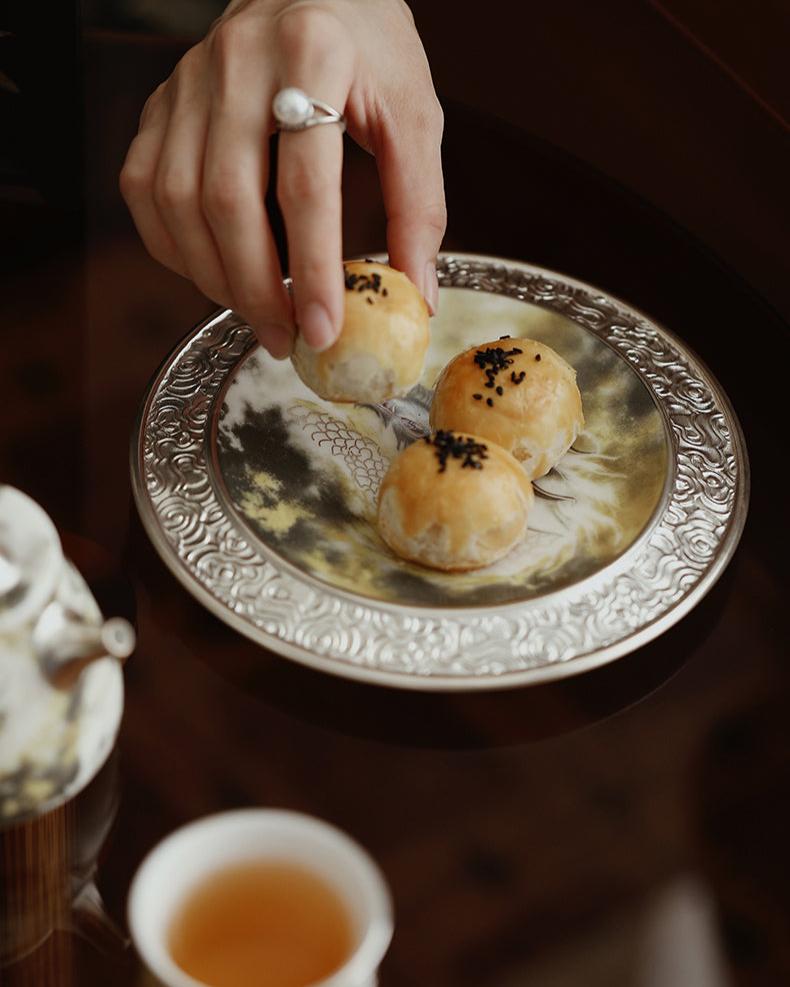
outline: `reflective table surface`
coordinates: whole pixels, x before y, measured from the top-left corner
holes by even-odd
[[[779,313],[784,299],[753,287],[665,213],[589,164],[515,124],[446,99],[445,165],[450,222],[445,247],[529,260],[600,286],[655,317],[684,339],[720,380],[742,421],[752,468],[752,504],[741,544],[724,576],[690,615],[650,645],[602,669],[549,685],[483,694],[421,694],[345,681],[293,664],[252,644],[212,617],[173,579],[147,540],[132,505],[128,469],[129,434],[147,381],[176,340],[213,309],[194,289],[147,258],[115,193],[115,177],[145,94],[171,67],[184,45],[164,39],[93,32],[80,45],[84,87],[74,96],[82,123],[54,160],[0,186],[3,426],[0,430],[2,478],[31,494],[48,511],[106,614],[132,619],[139,643],[125,669],[126,708],[114,755],[88,788],[69,804],[25,826],[1,831],[0,921],[8,924],[26,908],[38,933],[0,968],[2,985],[139,985],[145,980],[125,932],[125,901],[132,875],[149,848],[178,825],[224,808],[276,805],[315,814],[348,831],[370,850],[393,888],[396,934],[381,971],[381,986],[512,987],[776,984],[790,981],[790,854],[790,734],[786,612],[788,529],[782,464],[790,335]],[[346,250],[349,255],[383,248],[383,222],[374,163],[347,143]],[[12,900],[10,875],[25,860],[37,869],[28,901]],[[44,116],[60,96],[50,93],[42,103]]]

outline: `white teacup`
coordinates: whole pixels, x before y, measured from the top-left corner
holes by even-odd
[[[340,830],[315,818],[295,812],[270,809],[243,809],[206,817],[177,830],[156,846],[142,862],[132,882],[128,905],[129,926],[137,951],[150,972],[166,987],[205,987],[175,963],[168,948],[168,932],[174,917],[191,893],[213,874],[245,862],[277,861],[302,866],[330,885],[344,902],[352,924],[354,945],[343,967],[311,987],[376,987],[377,969],[391,941],[393,929],[391,896],[379,868],[363,848]]]

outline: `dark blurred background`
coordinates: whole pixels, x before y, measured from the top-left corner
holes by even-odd
[[[330,680],[267,656],[208,616],[169,577],[142,535],[130,504],[126,441],[146,382],[170,347],[213,306],[188,284],[147,258],[117,192],[117,176],[144,100],[223,8],[207,0],[89,0],[46,4],[7,0],[0,15],[0,473],[43,502],[63,531],[80,533],[67,544],[94,576],[134,582],[141,646],[130,665],[122,746],[125,801],[114,851],[104,863],[103,894],[120,917],[130,874],[145,849],[175,824],[225,804],[279,802],[325,813],[366,839],[396,887],[399,933],[382,983],[562,987],[720,987],[790,983],[787,847],[790,757],[785,589],[787,534],[774,442],[784,421],[789,312],[790,7],[785,0],[689,0],[526,3],[520,0],[417,0],[412,6],[447,113],[445,165],[450,212],[447,246],[543,263],[622,295],[677,331],[702,353],[730,394],[746,430],[754,477],[752,511],[741,548],[717,591],[675,630],[628,660],[577,680],[500,697],[408,697]],[[373,162],[347,142],[347,178],[366,207],[344,218],[348,254],[383,248],[384,224]],[[72,984],[131,984],[137,975],[130,958],[118,966],[83,947]],[[380,790],[361,793],[353,772],[367,769]],[[334,756],[350,766],[346,773],[323,769]],[[747,360],[756,345],[769,359]]]
[[[595,172],[684,230],[777,314],[790,318],[790,211],[786,186],[790,167],[790,95],[785,64],[790,44],[790,6],[782,0],[763,0],[749,5],[709,0],[609,0],[601,4],[562,0],[550,5],[508,0],[446,4],[417,0],[412,7],[432,65],[437,89],[447,108],[462,107],[462,118],[448,121],[448,141],[471,152],[453,154],[446,174],[451,207],[447,246],[483,251],[478,223],[468,224],[464,209],[501,211],[518,198],[518,225],[505,245],[498,234],[489,250],[544,264],[564,263],[568,274],[594,279],[613,292],[626,288],[589,260],[604,254],[595,239],[625,242],[634,232],[615,228],[612,214],[570,217],[524,160],[524,179],[519,183],[517,150],[507,158],[509,187],[503,187],[494,169],[479,167],[497,120],[536,144],[535,161],[545,146]],[[146,96],[168,75],[183,52],[202,36],[224,5],[216,0],[72,0],[42,7],[26,0],[8,0],[0,15],[0,288],[5,288],[0,339],[14,333],[14,374],[0,378],[12,426],[19,378],[44,392],[56,386],[50,369],[40,366],[38,331],[61,336],[61,356],[73,359],[74,376],[57,382],[58,396],[100,408],[110,382],[92,371],[124,337],[131,343],[123,369],[135,380],[208,305],[191,286],[157,267],[141,250],[117,190],[117,176]],[[347,252],[368,251],[384,247],[384,223],[373,164],[348,142],[346,157],[356,185],[366,190],[368,208],[346,218]],[[29,262],[50,264],[47,296],[21,283]],[[75,454],[73,439],[64,434],[59,450],[64,464]],[[88,369],[87,393],[76,393],[77,368]],[[688,279],[689,275],[666,258],[667,276]],[[83,263],[84,278],[68,278],[67,267]],[[737,346],[738,333],[721,339],[723,346]],[[171,296],[171,305],[161,307],[159,291]],[[67,322],[85,326],[84,334],[69,330]],[[566,252],[578,246],[578,265]],[[19,338],[18,325],[32,327]]]
[[[568,151],[645,197],[705,242],[787,316],[790,310],[787,239],[789,214],[786,181],[790,159],[790,86],[786,64],[790,37],[790,6],[783,0],[758,0],[747,7],[735,0],[608,0],[600,4],[561,0],[549,5],[510,0],[445,4],[418,0],[411,5],[431,62],[439,95],[499,116]],[[86,148],[105,165],[102,207],[118,207],[110,164],[120,162],[128,136],[128,116],[116,105],[119,94],[137,107],[151,87],[167,75],[183,50],[203,35],[225,4],[212,0],[90,0],[47,5],[46,16],[39,4],[11,1],[0,28],[17,36],[0,38],[1,182],[35,186],[64,196],[77,195],[73,169],[80,123],[87,121]],[[99,105],[88,106],[80,121],[81,88],[100,72]],[[147,73],[127,70],[154,36],[156,51],[146,53]],[[541,251],[525,231],[526,252],[537,261]]]
[[[564,0],[548,5],[511,0],[446,4],[417,0],[411,5],[430,59],[440,97],[472,105],[510,121],[587,161],[654,203],[703,240],[786,314],[790,311],[790,281],[787,256],[790,89],[786,64],[790,35],[790,6],[782,0],[759,0],[746,8],[733,0],[666,0],[662,2],[611,0],[601,4]],[[70,137],[80,126],[81,87],[92,72],[103,73],[100,99],[105,115],[88,106],[87,150],[105,163],[119,159],[127,139],[128,121],[114,102],[120,90],[136,105],[151,85],[165,77],[185,47],[202,35],[225,5],[215,0],[85,0],[47,5],[46,16],[38,3],[12,3],[0,26],[14,35],[0,39],[2,183],[32,183],[65,196],[77,194],[72,167],[79,146]],[[152,35],[159,40],[157,52],[146,56],[150,77],[130,77],[125,67]],[[118,206],[112,182],[102,203]],[[35,140],[32,154],[19,128]],[[537,259],[541,246],[535,243],[529,252]]]

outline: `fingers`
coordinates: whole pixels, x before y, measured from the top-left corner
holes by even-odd
[[[149,253],[162,264],[183,276],[188,277],[187,268],[175,242],[160,217],[153,195],[153,185],[162,144],[167,127],[168,113],[167,101],[161,86],[147,103],[141,118],[141,129],[129,148],[119,181],[121,192],[127,204],[139,233]]]
[[[260,58],[261,41],[250,33],[250,25],[240,18],[230,18],[214,34],[211,99],[203,167],[202,207],[218,249],[236,307],[256,331],[261,342],[274,356],[282,358],[291,352],[293,331],[290,302],[283,284],[275,245],[269,224],[264,201],[268,169],[268,137],[272,88],[268,68]]]
[[[296,320],[299,332],[311,347],[321,351],[331,345],[341,331],[344,314],[344,291],[342,261],[342,218],[341,189],[343,146],[342,130],[338,125],[326,124],[295,133],[281,132],[279,140],[278,180],[277,193],[286,227]],[[287,74],[281,81],[283,86],[294,86],[342,111],[345,105],[350,85],[350,70],[342,38],[335,36],[337,23],[332,16],[310,8],[297,8],[280,22],[279,46],[287,65]]]
[[[176,246],[190,276],[200,290],[211,299],[227,307],[234,307],[234,302],[214,238],[201,209],[203,154],[208,128],[208,88],[196,56],[189,53],[181,62],[171,81],[171,108],[154,181],[153,198],[163,223]]]
[[[433,314],[438,306],[438,285],[435,262],[446,227],[446,212],[440,150],[444,116],[434,96],[422,107],[403,111],[385,122],[375,148],[388,222],[387,234],[390,263],[405,272],[422,292]]]
[[[238,4],[218,21],[207,39],[185,56],[172,78],[150,99],[121,175],[121,189],[149,252],[168,267],[191,278],[210,297],[241,312],[273,355],[286,356],[292,347],[294,312],[285,289],[265,206],[272,97],[278,88],[293,85],[343,111],[350,99],[355,130],[377,155],[388,220],[390,262],[408,273],[435,311],[438,295],[435,262],[446,222],[440,150],[442,117],[413,25],[395,17],[374,29],[348,14],[345,6],[328,7],[302,2],[292,5]],[[338,126],[330,125],[280,135],[277,191],[286,224],[296,320],[307,342],[318,350],[330,346],[342,327],[344,303],[341,210],[342,135]],[[393,51],[410,50],[414,71],[394,73],[407,80],[410,108],[396,95],[394,102],[386,98]]]

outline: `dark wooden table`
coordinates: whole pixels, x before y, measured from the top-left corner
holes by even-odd
[[[743,422],[752,466],[752,506],[741,546],[719,584],[689,616],[653,644],[603,669],[552,685],[484,695],[423,695],[365,686],[311,672],[254,646],[211,617],[173,580],[147,541],[131,504],[127,462],[128,434],[146,382],[169,347],[211,307],[193,289],[146,258],[117,199],[115,177],[146,92],[169,70],[182,46],[165,39],[92,33],[77,47],[86,89],[59,97],[80,121],[36,168],[9,155],[0,197],[1,477],[29,492],[49,511],[107,613],[123,613],[136,622],[139,647],[127,664],[125,714],[115,756],[90,789],[58,816],[66,844],[86,851],[108,914],[122,927],[129,880],[146,851],[172,828],[206,813],[237,806],[286,806],[326,818],[356,836],[380,862],[395,896],[396,934],[382,968],[381,987],[489,987],[768,985],[790,982],[790,744],[787,585],[787,498],[783,467],[790,345],[777,255],[761,268],[760,254],[776,240],[776,216],[748,250],[751,215],[712,187],[697,211],[696,237],[635,192],[541,135],[541,127],[448,100],[445,162],[450,220],[446,247],[530,260],[594,283],[645,310],[685,338],[719,377]],[[124,985],[141,983],[139,963],[117,937],[60,928],[33,954],[0,970],[2,985]],[[383,224],[373,163],[349,146],[347,168],[356,207],[345,216],[348,254],[381,249]],[[655,180],[653,202],[676,194],[688,206],[690,173],[712,168],[718,150],[702,137],[694,150],[703,160]],[[731,266],[739,250],[765,277],[758,291]],[[766,114],[749,122],[767,145],[779,147],[776,121]],[[46,117],[56,99],[39,94],[27,111]],[[726,242],[738,247],[725,264],[709,247]],[[81,191],[58,172],[58,158],[84,182]],[[725,238],[715,221],[717,203],[734,227]],[[761,164],[742,177],[752,199]],[[628,141],[628,100],[620,110]],[[494,91],[475,100],[495,106]],[[648,180],[635,170],[632,189]]]

